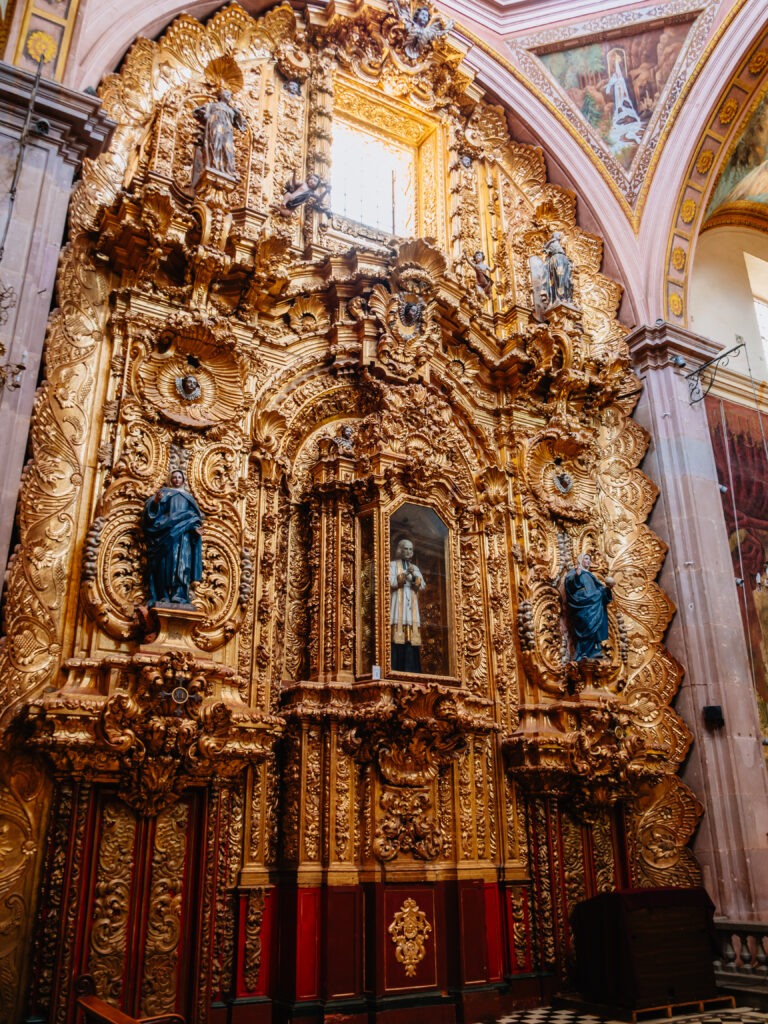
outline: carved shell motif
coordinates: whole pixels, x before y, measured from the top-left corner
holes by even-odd
[[[137,362],[134,375],[137,393],[148,403],[156,408],[165,418],[183,426],[203,428],[229,421],[242,414],[244,407],[244,388],[242,368],[231,346],[216,339],[212,332],[202,325],[193,325],[179,331],[170,330],[160,337],[157,347]]]
[[[597,492],[594,471],[594,455],[588,442],[572,433],[561,433],[556,429],[548,429],[528,442],[525,458],[525,471],[531,490],[539,501],[553,514],[562,520],[585,521],[594,507]]]

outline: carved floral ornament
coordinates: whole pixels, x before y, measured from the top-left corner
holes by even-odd
[[[388,929],[392,941],[395,946],[395,957],[399,963],[403,965],[406,976],[411,977],[415,976],[417,968],[426,955],[426,947],[432,928],[425,913],[419,907],[415,900],[409,897],[404,902],[401,908],[396,913]]]
[[[139,40],[101,90],[103,107],[118,125],[109,151],[87,164],[70,209],[71,236],[58,271],[59,306],[49,325],[45,382],[37,402],[19,508],[19,548],[10,569],[0,664],[2,728],[13,720],[65,776],[109,782],[134,809],[168,808],[186,788],[232,783],[232,799],[251,800],[250,864],[271,870],[281,849],[288,863],[377,863],[380,870],[456,870],[456,861],[500,865],[504,850],[526,848],[514,790],[557,794],[594,771],[602,807],[624,800],[642,880],[692,877],[680,837],[670,851],[666,817],[691,825],[696,804],[673,776],[687,748],[688,734],[669,707],[681,674],[661,645],[672,607],[655,582],[665,548],[644,525],[656,491],[638,469],[648,438],[628,417],[636,385],[616,313],[621,291],[600,272],[601,242],[577,228],[573,196],[547,182],[541,153],[510,140],[503,115],[481,98],[450,35],[416,36],[393,7],[337,5],[300,17],[286,4],[255,20],[233,4],[204,24],[182,15],[158,41]],[[287,216],[275,209],[289,179],[330,174],[335,85],[340,75],[440,123],[434,158],[417,165],[426,208],[418,240],[402,241],[341,226],[308,200]],[[408,501],[433,510],[447,529],[446,618],[456,652],[450,675],[373,679],[372,666],[386,666],[389,520]],[[201,513],[201,578],[190,588],[191,608],[149,611],[144,505],[168,480],[177,469]],[[598,577],[615,577],[604,656],[574,667],[560,584],[578,555],[593,553]],[[198,110],[224,88],[247,125],[233,133],[235,175],[201,166]],[[575,298],[535,317],[529,260],[557,230],[572,266]],[[416,907],[395,929],[404,957],[425,942]],[[463,257],[482,250],[495,277],[489,294],[479,294]],[[285,796],[270,752],[286,721]],[[372,563],[363,566],[360,540],[364,515],[370,515]],[[36,852],[11,883],[13,893],[31,883]],[[361,668],[365,631],[379,636],[370,667]],[[360,594],[373,594],[371,622],[362,621]],[[434,168],[443,168],[450,188],[437,189]],[[29,832],[36,836],[46,808],[40,806]],[[449,194],[444,208],[425,200]]]

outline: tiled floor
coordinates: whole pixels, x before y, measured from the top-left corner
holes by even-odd
[[[603,1024],[604,1018],[571,1010],[547,1007],[513,1012],[487,1024]],[[674,1024],[768,1024],[768,1014],[755,1011],[748,1007],[734,1008],[690,1014],[676,1015],[671,1019]],[[643,1020],[640,1024],[653,1024],[652,1020]],[[663,1017],[656,1020],[668,1022],[669,1018]]]

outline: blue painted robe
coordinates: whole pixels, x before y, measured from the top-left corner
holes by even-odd
[[[149,608],[157,602],[190,603],[189,585],[202,578],[202,542],[197,530],[202,524],[202,514],[193,496],[185,489],[166,487],[161,489],[161,499],[158,503],[153,496],[145,503],[143,517],[143,529],[147,540],[150,596]]]
[[[574,569],[569,571],[565,578],[565,591],[570,623],[575,642],[574,660],[603,658],[604,654],[601,644],[608,638],[608,623],[607,606],[612,600],[611,590],[603,584],[588,570],[582,568],[579,573]]]

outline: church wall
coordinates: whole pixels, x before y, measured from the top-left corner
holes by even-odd
[[[754,378],[761,383],[768,379],[768,365],[756,318],[753,293],[744,256],[746,252],[768,261],[768,236],[749,229],[734,227],[724,227],[705,231],[698,240],[690,285],[690,312],[689,317],[691,329],[716,341],[722,350],[738,345],[737,334],[746,342],[749,364]],[[731,365],[747,375],[747,362],[742,352]]]
[[[660,494],[650,522],[670,548],[660,579],[678,607],[666,637],[670,649],[685,664],[686,672],[675,706],[695,738],[682,774],[706,809],[693,843],[707,888],[716,904],[723,955],[718,967],[718,983],[760,993],[763,989],[751,970],[749,957],[735,966],[739,927],[744,923],[743,939],[764,933],[768,910],[768,867],[765,840],[768,785],[760,725],[748,649],[744,641],[740,603],[743,595],[736,583],[724,508],[730,497],[719,490],[721,480],[704,401],[692,404],[687,373],[717,355],[718,344],[665,323],[633,332],[628,339],[637,371],[644,377],[645,387],[636,415],[654,437],[643,467],[660,482]],[[705,722],[704,707],[719,705],[725,723],[721,726]],[[737,378],[729,374],[729,386]]]

